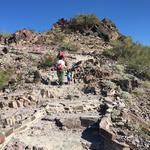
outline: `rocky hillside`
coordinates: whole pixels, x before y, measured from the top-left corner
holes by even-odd
[[[81,33],[85,35],[91,35],[100,37],[103,41],[107,41],[108,42],[111,40],[115,40],[119,39],[122,35],[118,32],[118,30],[115,25],[112,21],[108,19],[104,19],[100,21],[96,16],[92,15],[79,15],[68,21],[63,18],[59,20],[55,23],[53,25],[52,30],[59,30],[69,34],[73,32],[77,33]],[[36,44],[44,44],[48,37],[49,39],[49,37],[42,33],[36,33],[30,30],[24,29],[22,29],[13,34],[3,35],[2,33],[0,36],[0,43],[2,44],[6,44],[19,43],[22,41],[23,43],[27,42],[29,45],[29,43]]]
[[[55,149],[72,150],[83,150],[87,149],[100,150],[150,150],[150,82],[146,75],[140,72],[140,76],[134,73],[128,68],[127,64],[121,63],[119,56],[111,50],[115,45],[111,43],[121,42],[128,47],[132,44],[128,38],[120,34],[117,28],[113,22],[107,19],[99,20],[95,15],[79,15],[69,20],[61,19],[53,25],[52,29],[43,33],[34,32],[27,29],[20,30],[13,34],[8,35],[0,34],[0,65],[1,69],[0,74],[0,149],[5,150],[51,150]],[[64,78],[64,84],[61,88],[57,84],[57,75],[55,67],[57,51],[61,49],[65,50],[65,55],[68,66],[68,68],[72,70],[76,80],[69,85],[66,80],[66,75]]]

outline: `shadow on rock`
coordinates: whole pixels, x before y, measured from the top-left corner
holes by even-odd
[[[51,81],[51,85],[56,86],[58,86],[58,82],[56,81]]]
[[[104,150],[103,147],[103,138],[100,136],[99,131],[99,127],[98,123],[96,123],[91,126],[85,129],[82,133],[81,139],[82,138],[87,141],[89,142],[86,142],[91,144],[85,144],[90,146],[87,147],[92,150]]]

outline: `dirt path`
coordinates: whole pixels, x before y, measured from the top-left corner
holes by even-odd
[[[95,95],[87,95],[82,92],[83,85],[81,83],[73,84],[69,85],[64,85],[61,87],[51,85],[47,85],[49,89],[51,89],[52,93],[55,93],[55,98],[47,100],[41,107],[36,110],[37,112],[43,109],[45,114],[35,121],[31,123],[28,123],[28,128],[17,133],[12,137],[10,141],[5,148],[10,149],[24,149],[24,148],[28,149],[37,148],[35,149],[58,150],[77,150],[88,149],[91,147],[99,148],[100,144],[100,138],[98,132],[98,128],[96,122],[98,122],[99,118],[98,110],[99,106],[99,96]],[[75,55],[77,56],[70,55],[70,62],[69,66],[79,61],[84,61],[92,57],[87,56]],[[56,73],[55,75],[54,80],[56,79]]]

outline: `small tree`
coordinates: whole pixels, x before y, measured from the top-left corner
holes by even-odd
[[[85,30],[89,30],[91,28],[95,25],[101,24],[100,23],[100,22],[99,18],[95,17],[97,16],[93,14],[84,14],[82,15],[78,15],[71,19],[69,24],[69,28],[70,28],[76,31],[77,30],[81,31],[81,32]]]
[[[5,70],[1,71],[0,72],[0,90],[5,86],[7,85],[13,73],[14,72],[10,69]]]
[[[50,53],[48,54],[47,54],[43,57],[41,62],[39,66],[40,67],[44,68],[53,66],[56,62],[56,56]]]

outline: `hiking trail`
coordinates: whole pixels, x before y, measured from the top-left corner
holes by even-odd
[[[91,129],[87,130],[90,125],[94,123],[98,122],[99,118],[98,110],[99,104],[99,96],[97,95],[84,94],[82,91],[83,86],[79,83],[72,83],[69,85],[62,85],[59,89],[58,85],[43,85],[42,84],[43,88],[48,88],[55,94],[55,98],[50,99],[36,109],[36,113],[37,114],[35,121],[30,121],[26,123],[27,128],[23,130],[17,132],[6,142],[8,148],[12,144],[17,141],[18,147],[22,145],[27,145],[27,147],[34,146],[38,148],[42,148],[50,150],[54,149],[58,150],[63,149],[68,150],[72,149],[73,150],[79,149],[78,150],[86,149],[86,147],[91,147],[88,145],[96,144],[93,146],[97,146],[100,143],[99,138],[98,129],[96,126]],[[69,66],[76,62],[80,61],[84,61],[90,58],[90,56],[74,55],[75,58],[69,61]],[[57,79],[56,72],[54,74],[53,80]],[[22,142],[24,144],[18,144]],[[90,135],[93,134],[93,136]]]

